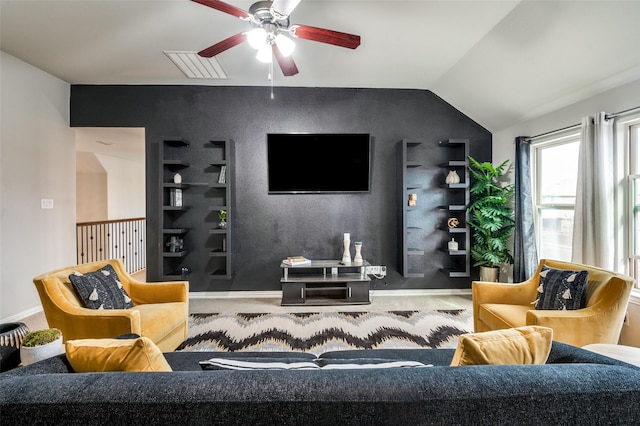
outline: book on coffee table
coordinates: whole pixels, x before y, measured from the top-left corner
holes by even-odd
[[[294,266],[298,266],[311,264],[311,260],[308,259],[302,256],[295,256],[293,257],[289,257],[283,260],[283,263],[287,265]]]

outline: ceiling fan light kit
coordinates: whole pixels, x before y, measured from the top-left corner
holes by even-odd
[[[260,62],[271,63],[274,56],[285,76],[292,76],[299,73],[291,54],[295,48],[295,43],[284,34],[288,34],[293,37],[353,49],[357,48],[360,44],[360,36],[331,30],[303,25],[290,25],[289,15],[302,0],[287,0],[259,1],[251,5],[248,12],[218,0],[191,0],[249,22],[254,29],[247,32],[239,33],[198,52],[200,56],[209,58],[217,55],[245,41],[249,43],[251,47],[258,50],[256,57]]]

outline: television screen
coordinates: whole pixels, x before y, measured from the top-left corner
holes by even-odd
[[[370,134],[267,134],[268,178],[268,193],[341,193],[368,192],[370,183]]]

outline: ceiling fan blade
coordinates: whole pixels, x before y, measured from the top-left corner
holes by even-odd
[[[296,65],[291,56],[285,57],[275,43],[272,46],[272,50],[277,61],[282,71],[284,76],[293,76],[299,72]]]
[[[336,31],[320,28],[303,25],[291,25],[289,29],[290,34],[295,37],[329,44],[352,49],[357,48],[360,44],[360,36]]]
[[[274,0],[271,6],[271,10],[280,17],[284,18],[290,15],[293,10],[297,7],[301,0]]]
[[[240,33],[226,39],[198,52],[199,57],[200,56],[209,58],[217,55],[243,42],[247,39],[246,33]]]
[[[236,7],[218,0],[191,0],[197,3],[210,7],[223,12],[237,17],[241,19],[245,19],[247,20],[252,18],[252,15],[245,11]]]

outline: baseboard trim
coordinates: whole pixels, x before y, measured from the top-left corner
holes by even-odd
[[[24,311],[6,318],[0,319],[0,322],[3,323],[18,322],[29,316],[43,312],[42,306],[37,306]]]
[[[388,290],[379,290],[373,289],[369,291],[371,296],[379,296],[383,297],[390,296],[442,296],[465,295],[471,295],[471,289],[410,289]],[[236,291],[214,292],[189,292],[189,299],[234,298],[282,298],[282,291],[277,290],[275,291]]]

